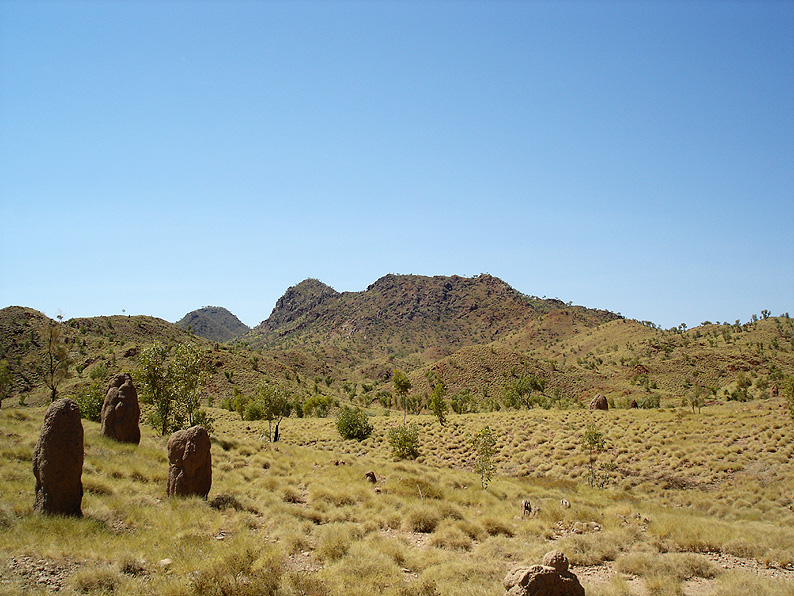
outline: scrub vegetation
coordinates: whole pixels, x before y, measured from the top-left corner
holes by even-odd
[[[372,433],[362,441],[341,438],[334,419],[296,418],[277,444],[266,440],[267,421],[243,421],[237,414],[214,408],[213,485],[208,499],[168,499],[165,494],[167,471],[165,440],[154,428],[145,428],[140,446],[122,445],[99,436],[99,424],[84,419],[86,450],[82,519],[39,516],[32,513],[33,483],[30,460],[45,408],[6,408],[1,414],[0,593],[43,594],[58,588],[62,594],[476,594],[502,594],[501,580],[513,565],[537,563],[548,549],[565,551],[589,594],[676,594],[695,584],[715,595],[748,593],[790,594],[794,575],[794,468],[794,429],[779,399],[747,404],[731,403],[713,408],[707,417],[688,410],[618,410],[605,412],[540,410],[450,416],[444,427],[431,415],[409,416],[409,424],[421,429],[417,460],[395,458],[387,439],[390,429],[403,428],[401,416],[369,416]],[[580,441],[591,423],[604,435],[605,452],[616,465],[603,489],[588,486],[590,455]],[[491,482],[483,489],[473,441],[484,428],[496,429]],[[521,517],[520,504],[525,497],[541,509],[534,517]],[[374,485],[364,477],[372,469],[378,478]]]

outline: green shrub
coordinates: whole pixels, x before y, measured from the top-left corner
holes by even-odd
[[[242,418],[247,421],[264,420],[265,414],[263,404],[256,400],[252,400],[245,404]]]
[[[399,426],[391,428],[388,432],[388,440],[394,456],[403,459],[414,459],[418,457],[419,437],[419,429],[417,425],[413,423],[407,426]]]
[[[651,395],[644,396],[637,400],[638,408],[644,409],[648,409],[659,408],[661,404],[660,396],[655,394],[649,394]]]
[[[308,398],[303,405],[303,411],[304,415],[325,418],[328,414],[333,404],[333,399],[329,396],[319,394],[315,394]]]
[[[338,432],[343,439],[348,440],[354,439],[360,441],[369,437],[373,431],[373,427],[370,423],[364,411],[356,407],[345,406],[338,412],[336,425]]]
[[[75,396],[75,400],[80,409],[81,418],[96,422],[100,422],[101,418],[101,412],[105,396],[101,381],[95,379],[90,385],[81,387]]]

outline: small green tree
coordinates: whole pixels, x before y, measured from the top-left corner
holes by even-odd
[[[343,406],[337,416],[336,426],[340,436],[346,440],[356,440],[361,441],[369,437],[373,430],[373,425],[370,423],[366,414],[363,410],[357,407]]]
[[[687,394],[686,398],[686,404],[690,406],[694,414],[696,409],[699,414],[704,403],[704,396],[706,391],[702,386],[697,386]]]
[[[403,424],[406,424],[408,406],[407,395],[412,386],[410,379],[402,372],[398,370],[395,370],[392,375],[394,391],[404,410],[404,419]]]
[[[528,409],[535,405],[533,398],[533,391],[541,393],[545,390],[545,381],[534,374],[523,375],[511,383],[506,386],[503,395],[503,403],[507,408],[517,409],[524,407]]]
[[[784,379],[782,385],[782,394],[789,411],[792,421],[794,421],[794,376],[791,376]]]
[[[99,380],[94,379],[89,385],[85,385],[80,388],[75,396],[75,401],[79,406],[81,418],[97,422],[101,422],[101,414],[105,396],[104,384]]]
[[[450,404],[453,411],[458,414],[471,413],[476,411],[476,400],[469,389],[464,389],[450,396]]]
[[[489,425],[485,427],[469,440],[475,452],[475,458],[474,471],[480,474],[482,489],[486,489],[491,481],[495,468],[494,457],[496,453],[496,447],[497,439],[496,435]]]
[[[174,411],[175,427],[180,428],[188,428],[197,424],[207,427],[208,423],[208,415],[200,408],[202,391],[209,378],[209,364],[204,351],[195,344],[187,343],[177,346],[169,370],[176,397]]]
[[[444,384],[441,380],[437,378],[427,402],[428,408],[432,411],[442,426],[446,423],[446,414],[448,410],[448,405],[445,398],[447,392]]]
[[[135,379],[143,402],[152,404],[154,409],[149,418],[149,422],[156,428],[158,428],[162,436],[168,434],[172,424],[172,405],[175,398],[174,388],[170,380],[169,368],[167,360],[168,354],[168,348],[160,342],[156,342],[150,346],[142,350],[138,362],[138,367],[134,373]]]
[[[393,427],[387,432],[388,439],[393,455],[401,459],[414,459],[418,457],[419,439],[419,429],[417,425],[413,423],[412,424]]]
[[[269,424],[268,439],[276,443],[279,439],[279,426],[283,418],[290,415],[292,407],[292,401],[283,388],[278,385],[264,383],[257,388],[255,402],[261,406],[262,416]],[[273,424],[275,421],[275,429],[273,432]]]
[[[34,372],[40,376],[50,391],[51,403],[57,399],[58,388],[63,382],[72,376],[70,368],[73,362],[63,335],[63,324],[59,318],[58,322],[48,319],[39,327],[39,336],[42,343],[43,353],[33,355],[28,360]]]
[[[0,408],[2,408],[2,401],[10,396],[13,385],[11,370],[6,359],[0,362]]]
[[[303,403],[303,414],[309,416],[315,416],[321,418],[326,418],[335,402],[331,396],[320,394],[314,394]]]
[[[731,393],[729,399],[731,400],[744,402],[750,400],[751,397],[748,391],[753,382],[752,378],[743,371],[737,373],[736,382],[737,389]]]
[[[595,464],[597,459],[597,455],[605,449],[605,440],[602,433],[599,431],[594,422],[591,421],[587,426],[584,433],[581,438],[581,446],[588,452],[589,458],[589,474],[588,483],[591,488],[595,486],[596,482],[596,475]]]
[[[169,348],[158,341],[141,351],[134,376],[144,402],[155,406],[149,417],[149,422],[160,431],[162,436],[181,429],[199,424],[212,431],[212,420],[200,406],[201,391],[208,378],[206,358],[202,350],[191,343],[178,346],[171,361],[169,361]]]

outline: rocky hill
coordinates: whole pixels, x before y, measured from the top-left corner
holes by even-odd
[[[176,323],[177,326],[198,336],[214,341],[223,342],[231,340],[243,335],[251,329],[239,320],[236,316],[223,307],[208,306],[193,311],[187,314]]]
[[[87,384],[95,368],[112,372],[135,369],[140,351],[156,340],[169,345],[193,341],[205,349],[214,371],[207,392],[214,399],[225,400],[237,389],[250,396],[263,381],[283,384],[297,402],[321,397],[337,404],[349,401],[370,407],[390,404],[392,371],[399,368],[411,378],[414,406],[421,410],[429,393],[428,374],[443,381],[451,398],[465,395],[479,411],[508,407],[504,395],[520,378],[532,375],[546,384],[538,404],[577,406],[602,392],[613,405],[624,406],[635,400],[641,406],[679,404],[697,393],[705,402],[775,397],[785,377],[794,375],[794,320],[785,315],[773,318],[768,311],[746,323],[704,323],[700,328],[663,330],[650,323],[624,319],[615,313],[524,295],[494,276],[458,277],[389,274],[360,292],[338,292],[318,280],[308,279],[285,291],[268,318],[255,328],[224,342],[215,331],[233,332],[235,317],[223,309],[208,307],[179,322],[192,331],[153,317],[122,316],[73,319],[63,322],[63,333],[71,351],[74,375],[62,387],[64,395]],[[41,379],[28,371],[25,362],[43,350],[39,329],[50,319],[32,309],[10,307],[0,310],[0,360],[6,360],[14,371],[12,393],[33,400],[47,398]]]
[[[548,300],[525,296],[498,278],[485,274],[474,277],[398,275],[390,274],[379,279],[362,292],[338,292],[316,280],[307,280],[289,289],[277,303],[270,317],[243,338],[248,347],[274,349],[310,344],[327,349],[340,349],[345,352],[351,365],[359,365],[383,358],[409,369],[424,365],[466,346],[487,344],[522,329],[531,322],[551,312],[562,311],[574,313],[581,324],[592,326],[621,317],[613,313],[567,305],[558,300]]]

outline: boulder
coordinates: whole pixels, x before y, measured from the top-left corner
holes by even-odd
[[[206,498],[211,488],[212,476],[211,455],[210,451],[211,445],[209,434],[203,426],[194,426],[188,429],[178,431],[172,434],[167,443],[169,467],[167,490],[168,496],[199,496]]]
[[[81,478],[84,459],[84,435],[79,406],[70,399],[59,399],[52,403],[46,411],[40,435],[34,450],[33,461],[33,470],[35,478],[35,491],[34,512],[82,517],[81,505],[83,490]]]
[[[141,435],[139,426],[140,412],[138,397],[131,375],[127,373],[119,373],[113,377],[108,386],[101,413],[101,423],[100,434],[120,442],[139,444]]]
[[[504,596],[584,596],[585,592],[577,577],[568,570],[569,564],[564,554],[558,551],[551,551],[544,556],[542,565],[536,565],[529,567],[516,567],[505,578],[503,582],[506,591]]]
[[[374,484],[377,483],[377,478],[374,472],[375,471],[368,471],[365,475],[366,480]]]
[[[608,402],[603,394],[597,394],[590,403],[589,410],[608,410],[609,408]]]

